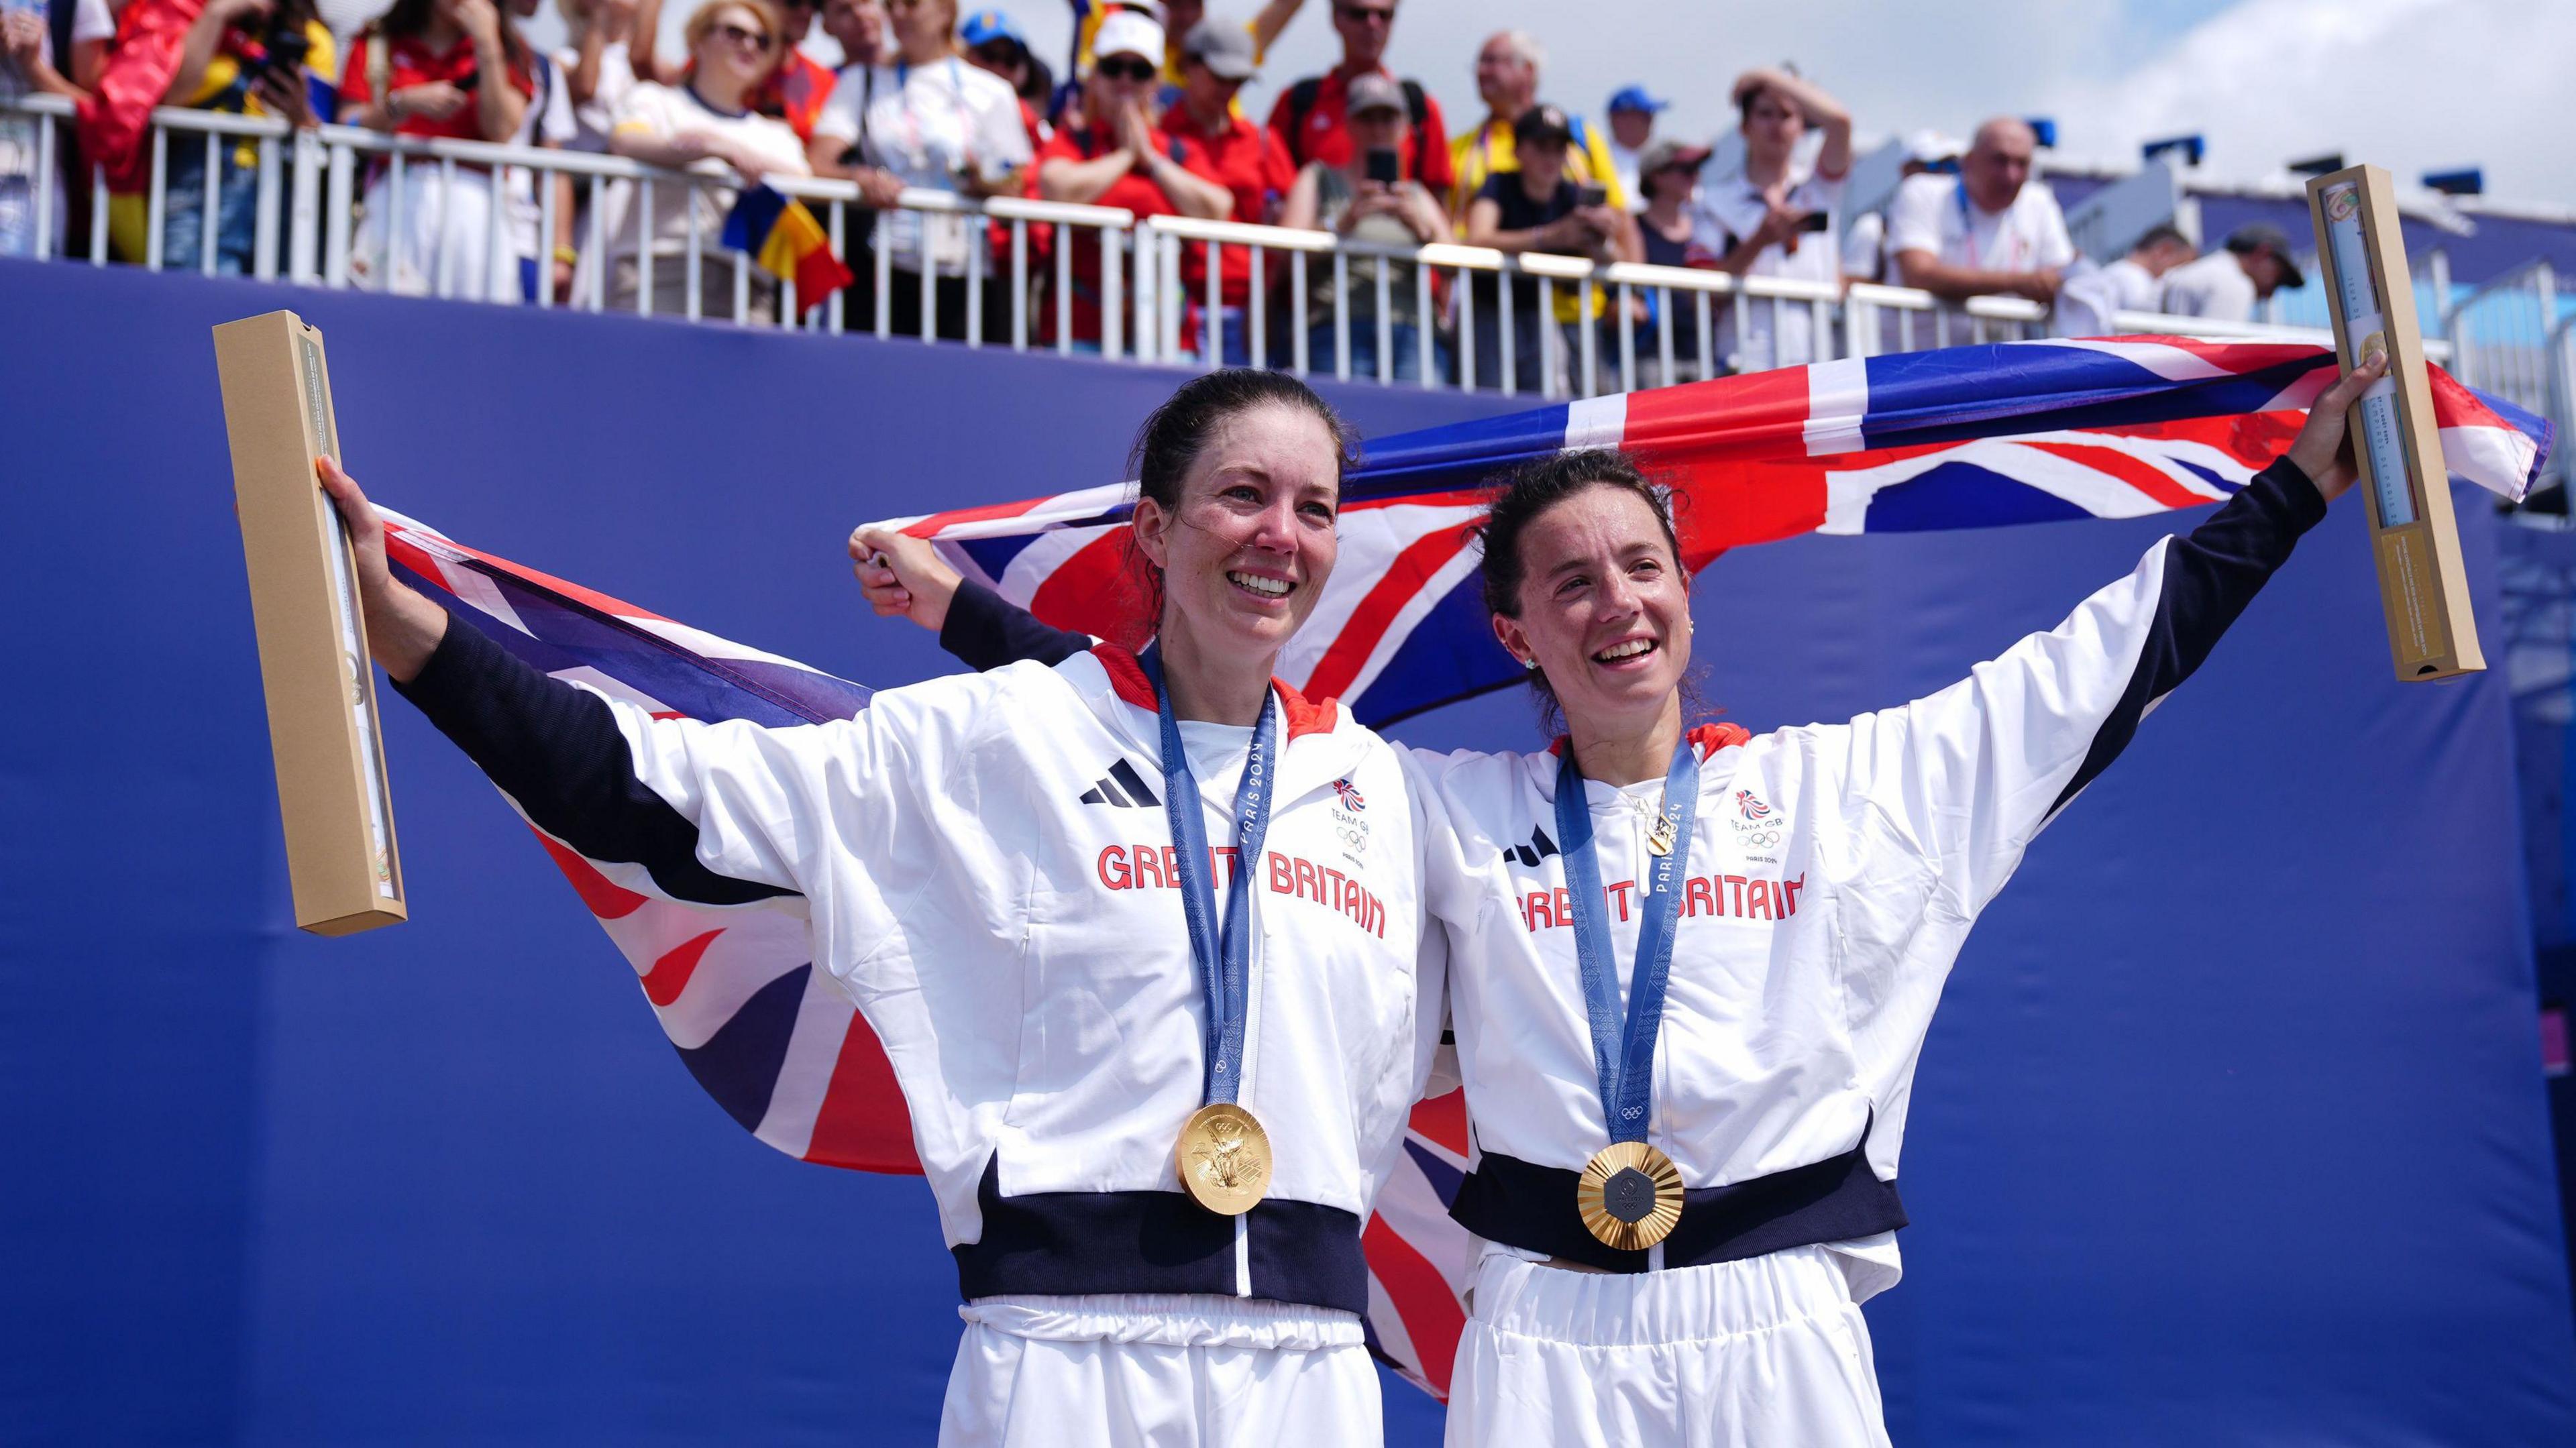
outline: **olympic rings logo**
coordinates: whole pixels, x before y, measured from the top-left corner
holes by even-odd
[[[1748,831],[1739,830],[1736,837],[1738,844],[1750,847],[1763,847],[1776,846],[1782,840],[1783,832],[1777,828],[1768,830]]]

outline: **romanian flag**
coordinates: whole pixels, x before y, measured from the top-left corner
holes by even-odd
[[[855,276],[832,251],[824,228],[803,204],[764,184],[746,188],[727,216],[721,237],[724,246],[749,254],[760,269],[795,284],[799,308],[810,308],[855,280]]]

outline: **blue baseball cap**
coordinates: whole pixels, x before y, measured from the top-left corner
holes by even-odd
[[[1641,85],[1629,85],[1610,96],[1606,109],[1611,113],[1625,111],[1652,114],[1667,108],[1671,102],[1654,97]]]
[[[964,19],[958,30],[960,42],[971,50],[997,39],[1006,39],[1017,43],[1024,52],[1030,49],[1025,36],[1005,12],[997,8],[987,8],[975,12]]]

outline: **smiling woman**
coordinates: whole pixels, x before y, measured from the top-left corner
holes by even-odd
[[[1403,765],[1375,734],[1271,681],[1273,663],[1331,575],[1347,434],[1325,403],[1287,376],[1233,372],[1190,381],[1147,421],[1136,449],[1135,565],[1161,596],[1159,638],[1140,655],[1107,644],[1060,660],[878,693],[857,718],[789,729],[677,719],[543,675],[390,576],[380,522],[353,481],[326,462],[321,475],[356,539],[370,647],[400,690],[473,758],[541,831],[606,867],[619,887],[664,898],[783,911],[807,926],[820,988],[846,993],[887,1049],[959,1273],[966,1325],[943,1409],[942,1444],[1376,1443],[1382,1414],[1361,1318],[1370,1296],[1360,1233],[1438,1042],[1442,951],[1425,951],[1417,823],[1399,804],[1351,828],[1349,799],[1403,799]]]
[[[1899,1278],[1897,1167],[1916,1063],[1946,976],[1974,922],[2043,827],[2119,755],[2151,706],[2188,678],[2352,477],[2345,409],[2385,368],[2374,358],[2318,398],[2294,446],[2188,536],[2160,541],[2133,572],[1939,694],[1844,721],[1751,734],[1730,724],[1688,727],[1682,684],[1692,662],[1689,586],[1667,497],[1622,453],[1580,450],[1531,463],[1491,494],[1481,540],[1491,626],[1567,729],[1545,752],[1405,754],[1423,840],[1422,889],[1451,960],[1449,1008],[1477,1151],[1450,1211],[1480,1242],[1450,1391],[1450,1445],[1730,1442],[1885,1445],[1863,1301]],[[936,567],[926,545],[906,539],[869,588],[877,607],[932,624],[968,662],[1064,655],[1082,646]]]

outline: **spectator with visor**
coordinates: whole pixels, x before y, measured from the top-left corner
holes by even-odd
[[[2046,305],[2054,301],[2064,271],[2077,257],[2058,204],[2046,184],[2030,185],[2037,138],[2026,121],[1995,117],[1979,127],[1954,177],[1930,171],[1904,180],[1886,216],[1886,245],[1899,281],[1954,303],[1983,295],[2015,295]]]
[[[1297,174],[1279,221],[1285,228],[1329,230],[1348,240],[1412,248],[1443,238],[1449,221],[1438,199],[1419,181],[1402,177],[1396,159],[1410,142],[1408,116],[1400,89],[1384,75],[1355,77],[1349,90],[1349,123],[1355,146],[1353,163],[1339,167],[1312,161]],[[1416,263],[1372,256],[1352,256],[1347,261],[1348,292],[1337,301],[1346,311],[1349,375],[1378,378],[1382,359],[1389,381],[1421,381],[1421,339],[1436,319],[1422,314]],[[1337,369],[1341,359],[1332,256],[1308,254],[1308,308],[1299,323],[1308,330],[1308,365],[1315,370]],[[1379,352],[1379,271],[1386,270],[1386,352]],[[1433,381],[1446,381],[1449,370],[1448,348],[1435,340]]]
[[[1537,39],[1524,30],[1507,30],[1490,37],[1479,50],[1474,71],[1479,92],[1490,112],[1475,129],[1450,141],[1451,172],[1450,209],[1463,222],[1465,210],[1491,176],[1516,170],[1515,125],[1538,101],[1539,76],[1546,56]],[[1630,189],[1619,180],[1613,158],[1600,131],[1567,112],[1571,135],[1565,175],[1577,185],[1601,184],[1613,209],[1628,210]]]
[[[1651,143],[1640,157],[1638,183],[1646,203],[1638,221],[1643,260],[1650,264],[1678,268],[1714,269],[1716,258],[1702,243],[1692,203],[1697,191],[1697,175],[1711,153],[1709,148],[1668,140]],[[1658,331],[1641,333],[1636,345],[1641,388],[1700,378],[1723,370],[1720,355],[1712,349],[1707,367],[1702,364],[1699,294],[1675,289],[1667,297],[1653,298],[1658,308],[1669,306],[1674,371],[1667,376],[1662,367],[1662,310],[1652,312],[1648,320]]]
[[[1097,57],[1083,92],[1078,125],[1071,116],[1039,154],[1032,193],[1044,200],[1125,208],[1141,220],[1161,214],[1225,220],[1232,214],[1233,195],[1215,179],[1197,145],[1160,128],[1157,98],[1165,40],[1160,26],[1139,12],[1123,11],[1106,18],[1096,36]],[[1058,244],[1070,247],[1072,347],[1081,353],[1102,351],[1104,310],[1103,251],[1097,227],[1067,227]],[[1131,287],[1120,319],[1124,337],[1145,320],[1134,312]],[[1055,307],[1040,307],[1042,336],[1051,344],[1057,338]]]
[[[718,163],[752,186],[771,173],[800,177],[807,172],[803,152],[790,126],[750,109],[751,98],[776,61],[780,30],[766,0],[706,0],[689,18],[684,33],[692,60],[680,85],[642,84],[631,94],[610,138],[613,151],[646,164],[676,170],[701,169],[701,163]],[[644,297],[643,257],[652,257],[650,308],[656,314],[685,315],[689,301],[693,255],[701,315],[732,316],[738,276],[747,301],[746,320],[775,320],[776,283],[751,271],[749,258],[720,245],[724,219],[739,196],[731,186],[664,182],[653,185],[649,217],[642,206],[629,206],[613,247],[612,307],[633,310]]]
[[[1737,176],[1703,185],[1697,210],[1701,245],[1716,258],[1716,267],[1739,277],[1760,277],[1838,287],[1841,279],[1839,220],[1853,155],[1851,115],[1821,88],[1782,69],[1746,71],[1732,87],[1745,149],[1743,166]],[[1811,302],[1749,297],[1724,308],[1716,322],[1718,356],[1735,371],[1759,371],[1823,360],[1827,350],[1818,345]],[[1823,139],[1810,164],[1799,160],[1807,136],[1820,131]]]
[[[1605,186],[1581,186],[1566,175],[1573,134],[1569,117],[1555,105],[1538,105],[1523,114],[1515,125],[1516,170],[1489,176],[1467,211],[1466,242],[1514,254],[1541,253],[1586,257],[1598,263],[1641,260],[1634,219],[1609,205]],[[1500,386],[1506,379],[1506,346],[1513,363],[1507,377],[1514,389],[1564,393],[1570,374],[1568,361],[1579,349],[1583,282],[1554,287],[1554,314],[1542,318],[1541,286],[1537,277],[1516,273],[1509,278],[1511,306],[1508,334],[1501,313],[1501,290],[1481,273],[1471,291],[1478,309],[1474,319],[1475,375],[1479,386]],[[1549,366],[1548,327],[1555,327],[1560,341]],[[1599,317],[1599,289],[1594,286],[1595,315]]]

